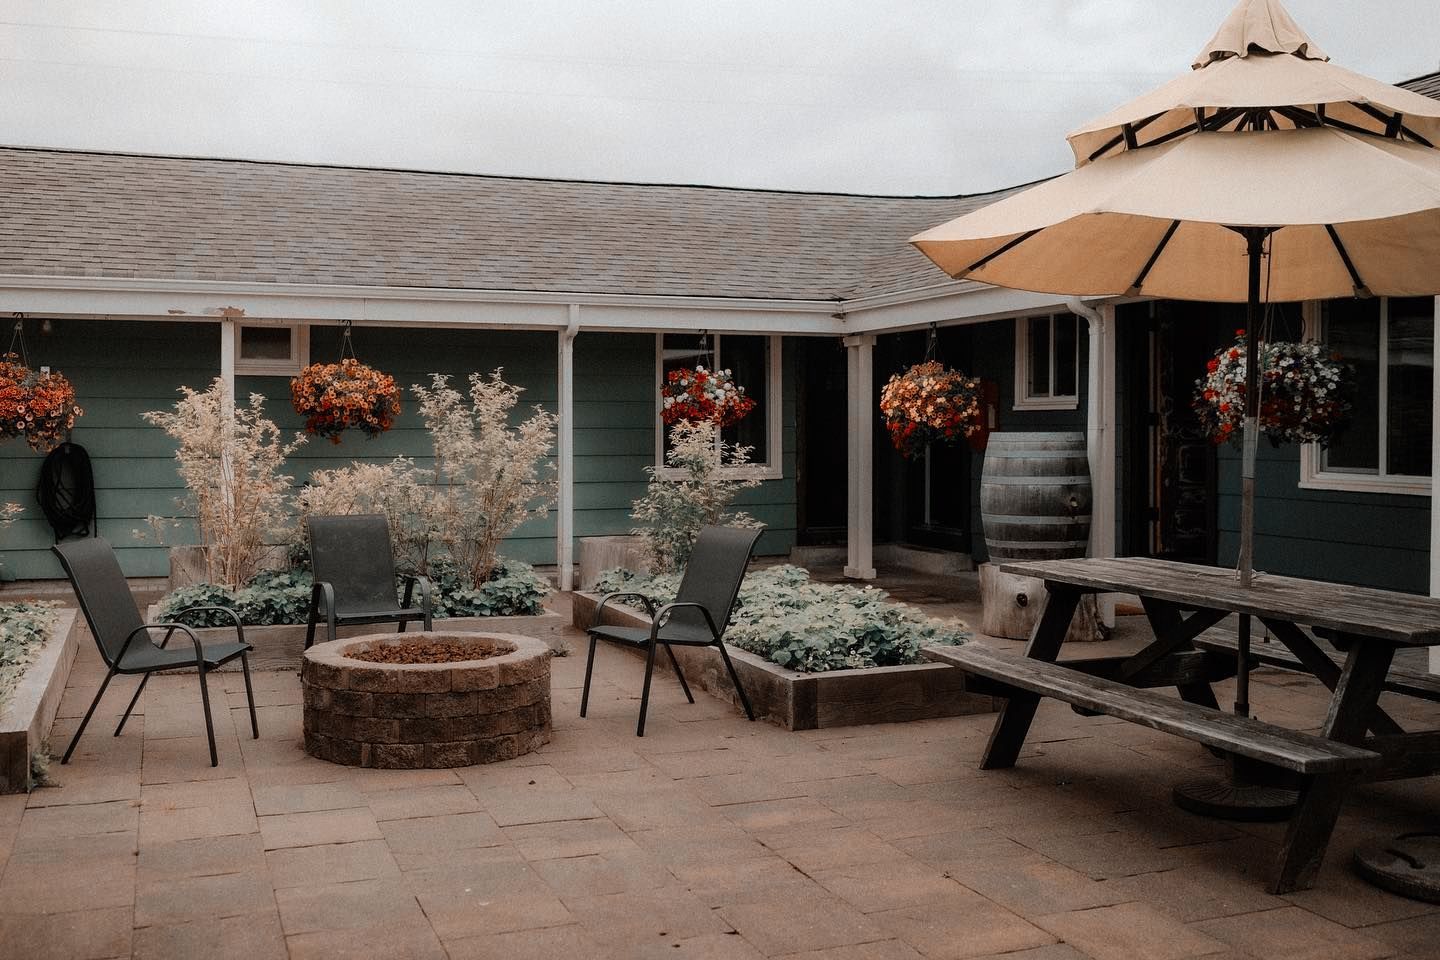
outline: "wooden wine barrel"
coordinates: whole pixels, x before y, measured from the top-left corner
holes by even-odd
[[[980,489],[981,516],[989,558],[993,562],[1077,558],[1086,555],[1090,531],[1092,492],[1084,434],[1076,433],[1044,432],[1000,432],[991,434],[985,456]]]

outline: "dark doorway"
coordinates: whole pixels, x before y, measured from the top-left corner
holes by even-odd
[[[799,377],[797,405],[797,537],[799,544],[809,546],[844,544],[846,540],[847,513],[848,425],[846,402],[847,376],[845,349],[838,338],[804,338],[796,340]]]
[[[1126,430],[1125,458],[1127,466],[1124,528],[1127,554],[1214,564],[1218,539],[1217,490],[1218,459],[1214,446],[1202,432],[1191,404],[1196,384],[1211,357],[1235,325],[1234,307],[1215,304],[1162,301],[1123,307],[1119,315],[1125,352],[1121,358],[1131,379],[1125,423],[1134,427]]]

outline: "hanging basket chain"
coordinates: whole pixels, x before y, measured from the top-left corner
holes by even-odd
[[[343,322],[343,329],[341,341],[340,355],[339,359],[343,362],[347,358],[359,361],[354,347],[352,333],[353,321],[346,318]]]
[[[12,337],[7,353],[19,355],[22,365],[28,368],[29,362],[24,340],[23,326],[25,317],[23,313],[16,312],[13,316],[15,320]]]

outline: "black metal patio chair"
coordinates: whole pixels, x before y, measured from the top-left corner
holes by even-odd
[[[238,658],[242,664],[253,737],[259,736],[247,654],[254,648],[244,640],[243,626],[235,612],[223,607],[192,607],[180,613],[216,612],[233,620],[237,641],[203,646],[191,628],[181,623],[144,623],[110,543],[98,537],[61,543],[52,547],[65,570],[108,672],[61,760],[67,764],[109,684],[117,674],[142,674],[142,678],[113,735],[119,737],[151,674],[159,670],[197,668],[212,767],[218,764],[206,673]],[[176,631],[186,634],[193,647],[166,648]],[[158,646],[152,641],[151,630],[166,631]]]
[[[710,525],[700,532],[674,601],[656,610],[650,599],[636,593],[618,592],[605,595],[597,607],[594,624],[589,630],[590,641],[579,716],[586,716],[597,641],[601,638],[646,649],[646,667],[636,736],[644,733],[656,648],[663,645],[689,703],[695,701],[671,646],[717,647],[749,720],[755,720],[753,710],[722,640],[750,559],[761,530]],[[649,627],[607,626],[600,621],[605,607],[613,600],[632,597],[642,600],[652,622]]]
[[[316,627],[323,615],[329,641],[336,639],[337,625],[398,623],[398,632],[404,632],[409,622],[422,621],[424,630],[432,629],[432,599],[430,582],[422,576],[406,575],[404,601],[396,601],[396,578],[388,522],[384,515],[357,515],[349,516],[310,517],[308,523],[311,566],[314,578],[305,646],[312,646]],[[420,606],[411,606],[415,586],[420,587]]]

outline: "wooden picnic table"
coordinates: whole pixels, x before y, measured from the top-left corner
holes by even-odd
[[[1377,705],[1397,648],[1440,646],[1440,599],[1261,574],[1249,588],[1241,587],[1233,570],[1142,558],[1009,562],[1003,572],[1044,580],[1049,595],[1044,613],[1023,656],[996,663],[993,652],[976,650],[969,656],[977,673],[1009,689],[1006,706],[998,716],[982,765],[986,770],[1014,765],[1041,697],[1050,696],[1272,764],[1299,775],[1299,804],[1289,823],[1272,890],[1281,893],[1309,887],[1317,874],[1346,793],[1358,781],[1424,776],[1440,771],[1440,730],[1406,731]],[[1218,651],[1197,649],[1193,640],[1234,613],[1256,617],[1304,668],[1333,692],[1319,738],[1219,711],[1209,682],[1234,673],[1235,661]],[[1056,665],[1068,625],[1083,594],[1121,593],[1139,596],[1156,638],[1132,656]],[[1346,657],[1341,665],[1301,627],[1317,628]],[[1167,685],[1179,688],[1181,702],[1141,688]],[[952,661],[965,669],[963,646]]]

